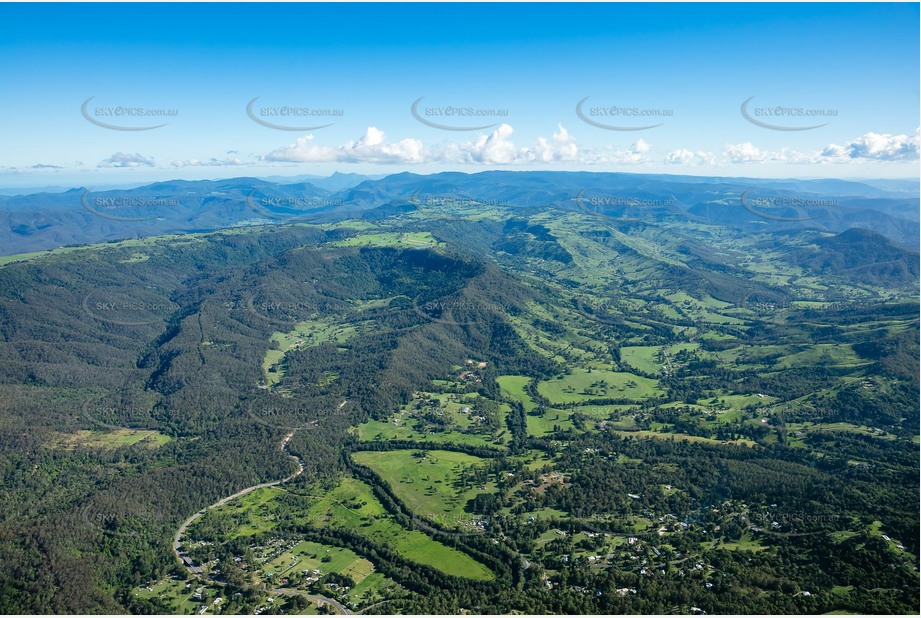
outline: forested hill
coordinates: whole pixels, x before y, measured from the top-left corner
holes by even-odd
[[[261,179],[245,177],[208,181],[166,181],[129,189],[101,189],[80,186],[60,193],[45,192],[21,195],[0,195],[0,252],[5,255],[46,250],[72,244],[110,241],[182,232],[195,232],[293,219],[318,222],[365,217],[378,220],[381,214],[409,210],[429,211],[446,203],[481,202],[511,213],[528,209],[574,211],[653,221],[691,221],[752,232],[814,229],[835,234],[855,227],[870,229],[897,242],[918,249],[919,199],[900,186],[857,181],[730,178],[615,173],[490,171],[473,174],[448,172],[426,175],[403,173],[377,178],[341,174],[325,179],[310,177]]]
[[[398,175],[342,191],[372,192],[362,213],[320,223],[273,201],[270,222],[206,232],[157,235],[157,221],[138,238],[12,257],[0,265],[0,606],[4,613],[234,613],[315,611],[330,598],[351,611],[414,613],[727,613],[909,612],[917,608],[918,496],[917,252],[872,230],[720,223],[672,211],[650,219],[582,197],[583,208],[520,203],[513,208],[482,196],[420,194],[397,200],[388,192],[413,178]],[[305,471],[284,484],[257,489],[203,514],[180,535],[179,549],[195,570],[180,564],[170,547],[182,521],[224,498],[255,485],[288,478],[296,471],[295,456]],[[437,193],[465,181],[511,182],[512,177],[439,175]],[[543,188],[548,195],[573,189],[561,175]],[[246,187],[226,184],[219,189],[238,196],[205,199],[236,201]]]

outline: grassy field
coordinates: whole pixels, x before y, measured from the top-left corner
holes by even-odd
[[[657,387],[657,381],[627,373],[596,369],[575,368],[568,374],[538,383],[538,392],[552,402],[557,404],[581,402],[595,398],[617,398],[642,399],[661,394]]]
[[[442,380],[432,380],[436,392],[424,391],[416,392],[409,403],[393,413],[387,420],[370,420],[354,429],[361,441],[394,440],[422,440],[436,444],[464,444],[484,446],[495,448],[507,444],[511,438],[505,420],[511,408],[507,403],[495,403],[475,393],[451,393],[437,392],[437,389],[458,388],[463,385],[459,382],[450,382]],[[494,411],[493,421],[487,422],[487,410]],[[457,371],[463,369],[458,365]]]
[[[869,361],[859,359],[849,344],[814,344],[801,351],[783,357],[777,364],[777,368],[786,368],[808,366],[830,366],[853,367],[873,364]]]
[[[431,443],[432,448],[445,444],[455,444],[498,447],[489,436],[452,431],[431,433],[417,430],[408,424],[394,424],[393,420],[389,421],[371,420],[357,427],[356,432],[360,440],[365,442],[379,440],[385,441],[394,440],[417,440]],[[510,440],[506,431],[499,440],[503,444]],[[394,416],[399,419],[399,414]]]
[[[465,503],[479,493],[492,492],[496,489],[492,482],[485,484],[486,490],[470,481],[460,486],[463,470],[483,466],[487,460],[462,453],[437,450],[426,452],[423,458],[415,456],[416,451],[399,450],[395,451],[368,451],[353,453],[353,460],[372,469],[388,483],[396,495],[410,507],[415,514],[445,526],[455,528],[462,527],[474,517],[464,510]]]
[[[629,346],[621,348],[620,352],[622,361],[632,367],[645,373],[656,374],[661,370],[662,363],[659,359],[660,357],[661,346]]]
[[[540,437],[554,432],[554,425],[562,430],[571,429],[573,426],[569,413],[553,408],[547,408],[543,416],[538,416],[526,415],[526,426],[529,435]]]
[[[511,399],[521,402],[526,412],[529,412],[534,409],[536,405],[529,395],[524,390],[530,379],[524,376],[509,375],[505,376],[499,376],[497,380],[502,394]]]
[[[359,556],[348,549],[306,541],[295,546],[288,551],[282,553],[262,566],[261,571],[262,576],[268,578],[281,578],[292,572],[319,570],[323,573],[337,573],[350,576],[356,583],[360,583],[373,572],[373,566],[371,562]]]
[[[160,245],[176,246],[180,244],[190,244],[203,241],[199,237],[207,234],[168,234],[160,236],[135,239],[130,239],[109,243],[101,243],[62,247],[49,250],[18,254],[0,256],[0,267],[17,262],[25,262],[49,256],[55,256],[66,253],[82,251],[114,250],[129,247],[154,247]],[[221,230],[223,234],[244,232],[249,230]],[[146,261],[146,260],[124,260],[123,263]]]
[[[343,240],[332,243],[333,246],[344,247],[390,247],[404,249],[435,247],[439,242],[428,232],[408,232],[404,233],[388,232],[374,233],[362,234]]]
[[[212,586],[203,586],[194,580],[187,582],[182,579],[178,579],[169,576],[149,586],[141,586],[133,590],[132,594],[143,599],[150,599],[157,598],[168,603],[176,614],[197,614],[199,610],[205,603],[191,598],[200,587],[202,590],[204,599],[214,599],[220,596],[220,589]]]
[[[266,351],[262,366],[265,384],[270,387],[277,385],[284,376],[284,369],[283,362],[286,355],[291,349],[302,349],[318,346],[330,341],[338,343],[343,343],[355,335],[357,331],[356,326],[335,324],[328,321],[306,321],[297,324],[291,332],[275,332],[269,339],[277,347]]]
[[[390,547],[409,560],[432,567],[450,575],[477,580],[491,580],[494,576],[489,569],[466,554],[443,544],[416,530],[410,531],[396,523],[373,494],[369,486],[355,479],[346,478],[335,488],[314,501],[308,512],[309,523],[319,528],[343,528],[366,537],[377,543]]]
[[[703,437],[690,435],[681,433],[665,432],[660,432],[645,430],[637,431],[611,431],[624,437],[651,438],[665,440],[684,441],[717,444],[737,444],[749,446],[754,446],[755,442],[747,439],[729,440],[724,441]]]
[[[806,433],[815,432],[837,432],[861,434],[884,440],[894,440],[896,436],[882,430],[866,426],[853,424],[845,422],[821,423],[806,422],[804,423],[787,423],[787,430],[790,432],[798,431]]]
[[[191,526],[187,538],[195,539],[195,527],[200,524],[205,524],[213,519],[221,520],[221,526],[229,529],[228,539],[251,536],[274,529],[277,520],[276,513],[279,506],[275,499],[284,493],[282,489],[275,487],[257,489],[216,509],[209,511]]]
[[[87,431],[83,430],[72,434],[67,434],[60,439],[59,444],[66,448],[74,448],[78,447],[91,448],[116,449],[137,444],[157,448],[169,442],[172,438],[153,430],[138,430],[125,428],[108,431]]]
[[[718,541],[712,546],[718,549],[723,549],[733,551],[751,551],[756,552],[768,549],[757,540],[745,533],[739,541]],[[702,546],[711,547],[711,543],[706,543]]]

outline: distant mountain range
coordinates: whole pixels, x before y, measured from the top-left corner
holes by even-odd
[[[450,172],[427,175],[402,173],[376,178],[353,174],[335,174],[329,177],[307,176],[159,182],[137,188],[99,190],[76,188],[61,192],[48,191],[23,195],[0,195],[0,254],[8,255],[71,245],[174,233],[206,231],[242,225],[363,218],[376,219],[398,213],[418,211],[438,217],[457,204],[529,211],[553,209],[619,219],[646,221],[685,221],[708,225],[728,225],[743,231],[770,231],[809,230],[837,233],[856,228],[871,230],[907,247],[919,247],[919,200],[917,186],[908,181],[886,180],[867,181],[731,178],[617,173],[490,171],[473,174]]]

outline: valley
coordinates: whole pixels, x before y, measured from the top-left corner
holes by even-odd
[[[0,393],[0,462],[9,497],[0,504],[0,554],[16,578],[0,578],[12,603],[33,608],[212,615],[238,613],[692,613],[907,612],[918,603],[918,251],[868,229],[827,230],[772,221],[698,219],[693,209],[639,217],[567,208],[534,192],[521,207],[507,185],[469,176],[462,201],[425,199],[425,186],[335,221],[277,220],[228,229],[110,242],[4,259],[0,272]],[[380,185],[414,187],[412,175],[395,175]],[[35,597],[32,585],[51,590],[48,600]]]

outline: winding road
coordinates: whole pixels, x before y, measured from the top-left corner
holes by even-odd
[[[280,485],[288,482],[300,476],[305,469],[301,459],[287,452],[287,446],[297,431],[304,428],[297,428],[288,432],[279,444],[279,449],[297,464],[297,470],[289,476],[282,479],[250,486],[223,498],[193,514],[181,523],[173,539],[172,548],[177,559],[192,575],[201,579],[206,583],[216,585],[223,586],[223,582],[217,582],[206,575],[201,567],[194,565],[193,561],[180,550],[182,539],[188,527],[206,513],[211,510],[257,490]],[[275,595],[302,596],[318,603],[326,603],[335,608],[341,614],[347,615],[352,614],[348,609],[336,600],[294,589],[286,588],[279,588],[271,591]],[[337,411],[348,402],[344,401],[338,405]]]

